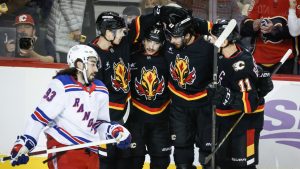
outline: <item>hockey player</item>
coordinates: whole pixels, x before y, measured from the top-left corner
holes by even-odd
[[[192,169],[197,168],[193,165],[194,157],[194,142],[199,148],[200,161],[203,163],[204,157],[211,152],[211,107],[208,101],[206,87],[212,79],[213,61],[213,46],[204,40],[202,35],[195,33],[202,29],[196,21],[186,9],[180,8],[174,8],[172,13],[165,17],[161,17],[165,25],[165,30],[166,40],[164,54],[166,58],[169,71],[169,77],[168,87],[171,92],[172,101],[170,109],[170,126],[174,148],[174,159],[177,169]],[[204,22],[200,25],[205,28],[206,32],[210,25],[208,22]]]
[[[130,92],[130,81],[131,79],[129,62],[130,50],[133,44],[138,41],[143,34],[145,25],[149,26],[155,24],[155,18],[150,16],[140,16],[134,19],[134,21],[127,27],[124,19],[117,13],[107,11],[109,12],[104,12],[99,15],[96,22],[97,28],[101,35],[94,40],[90,45],[96,50],[102,62],[102,67],[99,71],[96,76],[97,79],[101,79],[107,87],[110,94],[109,97],[109,108],[111,120],[124,123],[126,119],[123,119],[129,111],[129,101],[131,97]],[[100,150],[100,168],[105,169],[125,168],[129,163],[129,155],[129,151],[117,149],[115,146],[108,145],[107,147],[102,147]]]
[[[118,147],[125,148],[129,146],[131,137],[127,129],[118,124],[110,123],[108,104],[108,92],[106,86],[99,80],[94,79],[98,69],[98,56],[94,49],[85,45],[76,45],[69,50],[67,59],[70,68],[62,70],[54,77],[40,103],[32,114],[30,119],[25,129],[24,135],[18,136],[11,152],[12,162],[12,166],[28,163],[29,158],[25,155],[34,149],[41,131],[45,126],[50,127],[45,130],[47,141],[47,147],[48,149],[70,145],[79,144],[96,141],[106,137],[115,138],[119,140]],[[55,160],[48,160],[48,166],[50,169],[59,168],[83,168],[98,169],[99,165],[98,152],[96,147],[88,147],[85,149],[71,150],[65,153],[57,154],[49,154],[48,157],[56,156]]]
[[[150,169],[167,169],[170,162],[171,144],[171,138],[168,121],[169,117],[169,112],[170,94],[167,87],[168,77],[168,69],[166,66],[166,61],[161,51],[165,39],[162,25],[158,23],[145,32],[145,36],[143,42],[143,49],[133,54],[131,58],[131,82],[132,104],[129,122],[129,129],[132,134],[131,154],[133,163],[130,169],[142,169],[144,164],[145,156],[148,152],[151,160],[150,165]]]
[[[231,134],[221,147],[217,153],[217,164],[223,169],[256,169],[256,165],[258,164],[258,149],[260,133],[263,127],[264,113],[264,102],[263,98],[272,88],[272,81],[267,77],[262,77],[263,80],[259,80],[259,75],[262,74],[259,70],[251,54],[247,51],[243,49],[238,45],[236,43],[239,38],[238,28],[236,27],[224,42],[219,50],[218,59],[218,84],[216,88],[209,85],[208,90],[208,94],[212,101],[217,107],[216,111],[219,131],[218,134],[218,141],[221,141],[237,120],[241,115],[241,113],[246,113],[242,119],[234,129]],[[214,40],[221,34],[228,24],[228,20],[221,20],[214,24],[211,33]]]

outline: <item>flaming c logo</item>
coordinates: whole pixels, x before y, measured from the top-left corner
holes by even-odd
[[[157,70],[157,68],[153,66],[154,67],[150,70],[148,70],[144,67],[142,68],[141,73],[141,78],[139,82],[136,77],[135,80],[135,88],[137,92],[140,96],[145,96],[146,100],[154,100],[156,99],[156,95],[161,94],[163,93],[165,86],[165,82],[163,76],[160,80],[158,77]]]
[[[128,68],[125,66],[123,62],[118,62],[116,65],[114,62],[113,67],[114,73],[114,77],[111,76],[112,85],[115,90],[117,91],[122,90],[126,93],[128,93],[130,88],[129,84],[130,80],[130,71],[128,70],[129,66],[128,67]]]
[[[185,89],[186,88],[186,84],[190,85],[193,84],[193,83],[196,78],[196,72],[194,66],[191,72],[189,68],[189,60],[187,56],[186,55],[184,59],[182,58],[180,58],[177,54],[176,58],[175,63],[173,66],[171,61],[170,68],[170,72],[172,79],[178,82],[178,84],[180,87]]]

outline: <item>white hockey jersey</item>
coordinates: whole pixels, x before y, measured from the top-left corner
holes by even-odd
[[[72,76],[66,75],[60,75],[52,80],[47,91],[43,97],[40,103],[32,115],[25,129],[25,134],[30,135],[37,140],[40,133],[44,127],[48,126],[45,132],[53,137],[57,141],[62,144],[68,145],[79,144],[96,141],[98,141],[105,138],[110,120],[109,113],[109,100],[108,91],[104,84],[100,81],[96,80],[87,88],[75,80]]]

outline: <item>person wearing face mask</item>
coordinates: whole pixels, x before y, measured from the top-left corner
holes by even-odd
[[[117,146],[124,149],[130,145],[131,136],[128,130],[124,127],[110,121],[108,104],[109,104],[108,90],[102,81],[94,79],[98,70],[99,57],[94,49],[86,45],[75,45],[69,51],[67,57],[69,67],[58,72],[51,81],[48,88],[36,109],[32,114],[25,128],[23,135],[18,136],[11,152],[11,162],[12,166],[24,164],[28,163],[29,157],[26,155],[33,150],[37,144],[38,137],[44,128],[48,127],[45,131],[47,139],[47,148],[52,149],[58,147],[95,142],[105,138],[117,139]],[[80,168],[99,169],[98,147],[93,146],[59,153],[48,153],[48,169],[67,168]]]
[[[170,95],[169,91],[167,87],[168,81],[168,70],[166,66],[166,61],[163,55],[162,51],[165,38],[163,30],[163,26],[159,23],[158,23],[147,30],[146,30],[144,38],[142,42],[142,48],[138,51],[131,55],[131,84],[132,104],[130,117],[128,127],[132,134],[133,133],[132,137],[131,156],[131,164],[130,169],[142,169],[143,167],[146,153],[150,155],[150,169],[167,169],[170,163],[171,143],[171,138],[168,119],[169,115]]]
[[[54,46],[53,45],[49,40],[41,41],[36,35],[35,23],[31,15],[27,14],[20,14],[22,15],[18,15],[15,19],[15,23],[17,35],[17,39],[15,40],[12,39],[7,41],[5,44],[5,48],[7,53],[7,55],[11,55],[8,53],[15,53],[15,57],[26,58],[34,58],[44,62],[54,62],[55,52]]]

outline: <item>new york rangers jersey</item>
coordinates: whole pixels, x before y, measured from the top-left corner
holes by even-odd
[[[25,130],[25,134],[30,135],[37,139],[41,131],[45,127],[49,127],[44,131],[60,143],[66,145],[80,144],[104,139],[107,132],[107,128],[110,121],[108,103],[109,102],[108,95],[108,91],[104,84],[100,81],[96,80],[89,85],[91,86],[84,86],[73,78],[72,76],[66,75],[59,75],[52,80],[47,90],[40,103],[32,114]]]

